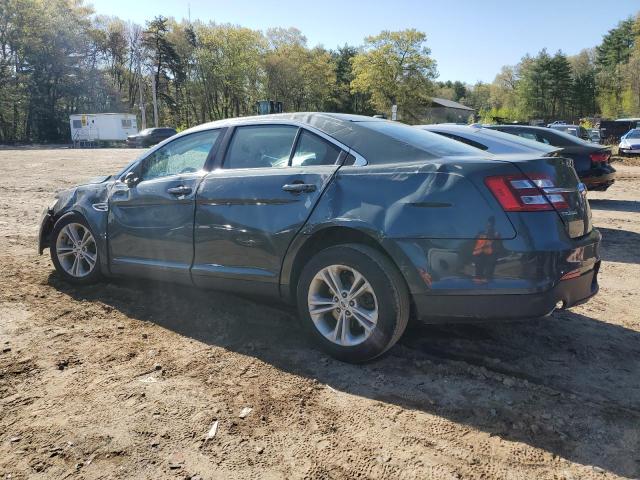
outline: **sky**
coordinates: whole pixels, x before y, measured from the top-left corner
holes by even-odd
[[[277,0],[87,0],[99,14],[115,16],[142,24],[158,14],[179,19],[188,17],[189,9],[192,20],[211,21],[237,24],[261,31],[271,27],[297,27],[307,37],[309,46],[321,45],[330,49],[346,44],[361,45],[365,37],[382,31],[415,28],[427,34],[427,45],[438,65],[439,80],[459,80],[472,84],[478,81],[491,82],[503,65],[514,65],[527,53],[534,55],[543,48],[554,54],[558,49],[570,55],[599,44],[603,35],[621,20],[640,12],[640,0],[486,0],[482,1],[464,0],[453,1],[441,0],[324,0],[320,2]]]

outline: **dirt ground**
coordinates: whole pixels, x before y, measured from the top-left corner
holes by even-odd
[[[342,364],[317,351],[302,334],[293,315],[273,307],[225,294],[166,285],[120,281],[73,289],[55,275],[48,255],[35,254],[38,218],[57,190],[91,176],[112,173],[142,151],[131,150],[2,150],[0,155],[0,478],[159,478],[246,479],[256,478],[565,479],[640,477],[640,162],[616,163],[620,180],[606,193],[590,193],[595,223],[603,235],[600,294],[588,303],[543,320],[518,323],[439,327],[414,326],[386,357],[364,366]],[[239,414],[246,406],[252,409],[243,419]],[[206,437],[217,421],[216,435]]]

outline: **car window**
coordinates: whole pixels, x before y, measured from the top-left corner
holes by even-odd
[[[316,135],[302,129],[291,164],[293,166],[334,165],[340,155],[341,149]]]
[[[535,134],[530,132],[520,131],[516,131],[516,134],[521,137],[527,139],[532,140],[538,142],[542,142],[542,140],[538,138],[539,137]]]
[[[540,143],[535,139],[525,138],[524,136],[514,135],[497,130],[486,128],[480,128],[476,135],[488,137],[497,142],[506,142],[518,145],[526,149],[531,149],[538,150],[542,152],[552,152],[558,150],[552,146],[543,145],[541,141]]]
[[[291,151],[298,128],[293,126],[285,125],[261,125],[259,126],[247,126],[237,127],[224,162],[224,169],[252,168],[287,167]]]
[[[143,160],[140,173],[141,181],[149,180],[179,174],[196,172],[204,167],[207,158],[212,147],[220,134],[220,130],[209,130],[184,136],[172,141],[155,151]]]
[[[568,147],[572,147],[578,145],[591,145],[590,143],[574,135],[561,131],[553,130],[555,131],[548,131],[540,130],[539,135],[543,136],[547,139],[549,143],[555,146]]]
[[[539,132],[537,133],[536,134],[537,140],[542,143],[550,145],[552,142],[549,136],[543,134]]]

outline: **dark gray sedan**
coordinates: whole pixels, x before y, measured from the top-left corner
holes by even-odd
[[[233,119],[206,124],[181,133],[150,150],[119,173],[59,193],[54,204],[44,213],[39,238],[39,252],[48,247],[59,276],[75,284],[89,284],[104,276],[131,276],[159,279],[265,297],[297,305],[302,322],[323,348],[339,359],[365,362],[383,353],[400,338],[411,316],[429,322],[527,318],[548,315],[557,307],[571,307],[596,294],[600,235],[593,227],[584,188],[568,160],[531,155],[506,160],[446,138],[394,122],[357,116],[317,113],[300,113]]]

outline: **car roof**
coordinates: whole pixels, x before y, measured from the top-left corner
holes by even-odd
[[[331,120],[338,123],[359,122],[384,122],[384,119],[367,116],[351,114],[316,112],[298,112],[294,113],[286,113],[263,115],[237,117],[214,121],[199,125],[185,131],[191,132],[215,128],[220,128],[249,123],[270,123],[289,120],[313,126],[324,121]]]
[[[404,123],[360,115],[336,113],[314,112],[288,113],[237,117],[205,123],[183,131],[172,137],[171,141],[185,135],[220,128],[228,128],[238,126],[251,126],[284,124],[307,127],[311,130],[331,138],[356,157],[362,157],[370,164],[393,163],[415,161],[423,161],[430,158],[461,157],[489,160],[494,157],[492,154],[457,141],[426,132],[432,138],[411,138],[417,130]],[[169,139],[156,145],[153,149],[161,148]],[[383,142],[381,136],[387,138]]]

